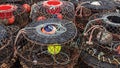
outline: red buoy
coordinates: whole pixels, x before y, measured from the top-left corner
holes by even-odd
[[[31,10],[31,8],[29,4],[23,4],[23,8],[27,11],[25,12],[30,12]]]
[[[14,23],[15,19],[15,17],[13,16],[10,18],[8,18],[8,23],[9,25]]]

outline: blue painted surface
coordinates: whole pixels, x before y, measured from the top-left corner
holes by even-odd
[[[52,25],[48,25],[44,27],[44,30],[48,32],[51,32],[53,30],[53,26]]]

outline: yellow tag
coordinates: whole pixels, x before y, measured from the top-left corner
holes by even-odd
[[[48,45],[48,49],[47,47],[49,53],[53,55],[60,53],[61,49],[61,45],[59,44],[52,44]]]

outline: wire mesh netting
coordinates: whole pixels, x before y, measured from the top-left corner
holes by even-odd
[[[89,17],[94,14],[97,13],[104,13],[111,12],[115,12],[116,8],[115,3],[114,5],[113,1],[103,0],[98,1],[96,0],[92,1],[94,0],[84,1],[85,0],[81,1],[81,3],[77,6],[76,11],[76,20],[75,21],[77,25],[78,28],[79,26],[79,29],[84,29],[84,28],[88,22]]]
[[[95,14],[89,18],[89,21],[92,20],[99,18],[101,18],[105,19],[105,20],[107,24],[106,26],[105,26],[108,31],[115,34],[119,34],[119,13],[105,13],[107,14],[101,13],[102,14],[96,13],[98,14]],[[99,20],[98,22],[100,22]]]
[[[86,26],[85,31],[84,29],[84,34],[83,43],[81,48],[82,50],[81,55],[82,60],[90,66],[100,68],[102,67],[107,68],[115,68],[119,67],[120,63],[119,53],[120,55],[119,48],[119,42],[120,44],[119,39],[120,41],[119,34],[119,26],[120,26],[118,22],[120,19],[118,19],[119,17],[119,13],[109,13],[107,14],[103,14],[101,18],[95,19],[90,21]],[[82,56],[83,56],[85,57],[82,58]]]
[[[87,8],[92,10],[93,12],[97,11],[95,12],[100,12],[101,10],[101,13],[104,9],[104,11],[107,10],[109,11],[115,9],[115,5],[112,1],[104,0],[99,0],[101,1],[95,0],[94,1],[93,0],[89,1],[81,5]]]
[[[63,18],[69,20],[73,20],[74,18],[74,6],[71,2],[65,1],[57,1],[60,3],[55,2],[55,3],[58,3],[56,4],[54,4],[54,2],[53,2],[50,1],[51,2],[50,5],[49,6],[49,1],[39,1],[41,2],[36,3],[32,5],[31,10],[30,16],[32,20],[36,20],[38,18],[36,17],[43,16],[47,18],[56,17],[54,16],[58,13],[62,14]],[[52,3],[55,5],[52,5],[51,3]]]
[[[22,5],[16,4],[17,7],[18,5],[18,7],[14,13],[15,19],[15,25],[18,25],[19,27],[23,27],[28,24],[29,20],[29,13],[26,12],[25,7],[24,9]]]
[[[52,19],[43,20],[45,21],[34,22],[30,24],[21,30],[19,32],[16,38],[15,43],[17,51],[17,53],[20,57],[20,61],[24,68],[25,67],[30,67],[34,68],[41,67],[61,67],[59,68],[63,67],[65,68],[65,67],[69,68],[70,66],[73,67],[76,63],[77,60],[79,56],[79,49],[78,47],[80,42],[80,38],[77,35],[77,31],[76,27],[74,23],[66,20],[62,20],[54,18],[50,18]],[[49,32],[52,27],[47,25],[52,25],[55,30],[52,34]],[[54,53],[54,50],[58,51],[60,50],[60,52]],[[42,31],[43,29],[48,32],[44,32]],[[16,40],[19,39],[18,41]],[[25,42],[26,40],[26,44]],[[59,49],[61,48],[61,50]]]
[[[86,68],[87,65],[94,68],[120,68],[120,35],[119,37],[120,31],[120,13],[119,15],[120,9],[120,1],[118,0],[0,0],[0,68]],[[80,64],[84,62],[84,63],[88,65]],[[19,63],[15,67],[16,63]],[[28,25],[28,22],[32,22],[30,23]],[[113,13],[110,12],[115,12]],[[21,30],[19,29],[22,28]]]
[[[79,50],[76,48],[72,47],[68,47],[66,46],[70,44],[64,45],[64,46],[59,54],[52,56],[54,55],[49,54],[48,50],[47,52],[47,47],[40,47],[40,45],[34,45],[34,46],[33,48],[33,43],[28,43],[30,44],[25,45],[24,49],[20,49],[19,53],[22,55],[20,55],[21,59],[20,57],[20,62],[23,67],[25,66],[29,68],[30,67],[34,68],[41,67],[47,67],[45,68],[50,67],[56,67],[60,68],[58,67],[62,68],[61,67],[65,68],[65,67],[69,68],[70,66],[73,67],[76,63],[79,56]],[[29,49],[34,48],[31,50]]]
[[[3,68],[8,68],[12,65],[12,61],[11,61],[13,53],[13,45],[12,47],[13,43],[13,39],[12,32],[9,32],[13,30],[8,29],[10,28],[3,25],[0,25],[0,67]]]
[[[48,19],[48,20],[37,22],[38,23],[33,22],[32,24],[28,25],[29,26],[25,28],[25,29],[27,33],[26,35],[29,40],[33,40],[39,42],[41,44],[50,44],[57,43],[61,43],[70,42],[67,40],[70,40],[75,37],[77,32],[76,33],[76,29],[75,25],[73,25],[71,21],[64,20],[54,19]],[[48,24],[53,24],[57,30],[56,33],[51,35],[52,34],[49,35],[44,33],[43,34],[41,29],[44,27],[42,26],[50,25]],[[29,27],[33,27],[34,28],[29,28]]]

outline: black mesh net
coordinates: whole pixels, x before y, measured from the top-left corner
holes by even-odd
[[[11,31],[13,30],[11,30],[7,27],[3,25],[0,25],[0,67],[2,68],[6,68],[7,66],[7,68],[11,66],[12,65],[12,61],[11,61],[13,53],[13,39],[12,32]]]
[[[90,1],[82,0],[84,1],[80,1],[82,2],[77,6],[75,16],[76,16],[75,21],[77,25],[78,29],[80,29],[84,30],[85,27],[88,22],[90,16],[91,16],[97,13],[102,13],[115,12],[116,8],[115,3],[114,5],[113,1],[103,0],[88,0]]]
[[[34,22],[30,24],[21,30],[19,32],[16,38],[15,43],[17,51],[17,53],[20,57],[20,63],[21,63],[23,67],[30,67],[34,68],[41,67],[67,67],[71,66],[73,67],[76,63],[77,60],[79,56],[79,50],[78,45],[79,47],[80,39],[78,35],[77,37],[77,31],[76,27],[74,23],[66,20],[62,20],[53,18],[52,19],[48,19],[43,21],[36,22],[36,23]],[[56,28],[56,31],[51,34],[48,34],[52,31],[50,30],[52,27],[50,26],[46,26],[48,25],[52,25],[53,27],[53,28]],[[61,48],[60,52],[56,53],[51,53],[55,50],[59,50]],[[42,31],[43,27],[45,31],[47,31],[48,32],[44,32]],[[55,46],[57,45],[58,47]],[[23,40],[24,38],[25,40]],[[26,41],[26,44],[25,42]],[[20,43],[22,44],[19,44]],[[52,49],[49,49],[50,48]]]
[[[87,8],[92,10],[93,11],[98,11],[99,12],[104,10],[108,10],[109,11],[115,9],[115,5],[112,1],[104,0],[99,0],[101,1],[97,0],[93,0],[95,1],[91,0],[91,1],[85,1],[87,2],[81,5]]]
[[[89,21],[92,20],[99,18],[101,18],[105,19],[106,23],[105,24],[105,28],[110,32],[114,34],[119,34],[119,22],[120,22],[119,20],[120,16],[119,18],[119,13],[105,13],[107,14],[103,13],[99,13],[92,15],[89,19]],[[96,21],[99,22],[101,21]]]
[[[48,19],[48,20],[36,22],[37,23],[33,22],[33,23],[28,25],[25,29],[27,38],[30,40],[33,40],[41,44],[51,44],[55,43],[62,44],[60,43],[70,42],[67,40],[70,40],[76,36],[77,32],[76,28],[73,22],[65,20],[53,19]],[[50,24],[55,26],[56,30],[57,29],[56,33],[52,34],[48,35],[50,34],[47,34],[43,33],[41,29],[45,26],[47,25],[51,25]]]
[[[81,48],[82,52],[81,50],[81,57],[83,60],[84,61],[89,65],[93,67],[97,67],[100,68],[98,67],[102,68],[100,67],[109,68],[107,67],[113,68],[118,67],[120,65],[120,61],[119,54],[120,54],[119,49],[119,42],[120,44],[119,39],[120,41],[119,34],[119,13],[109,13],[107,14],[103,14],[101,18],[99,18],[92,20],[87,24],[83,34],[84,34],[84,36],[82,44],[83,44]],[[83,56],[85,57],[82,57]]]
[[[15,19],[15,25],[18,25],[19,27],[23,27],[28,24],[29,20],[29,13],[28,13],[24,10],[26,9],[22,7],[24,6],[17,4],[15,5],[18,6],[18,7],[14,13]]]
[[[96,13],[92,15],[91,15],[88,20],[88,21],[93,20],[99,18],[101,18],[103,14],[106,14],[104,13]]]
[[[80,15],[85,16],[87,16],[84,14],[88,14],[86,15],[89,16],[92,14],[97,13],[107,12],[114,11],[116,8],[115,2],[114,4],[113,1],[103,0],[97,1],[99,0],[93,0],[95,1],[91,0],[89,1],[82,1],[78,6],[76,9],[76,13],[78,13],[75,15],[82,16]],[[87,12],[89,9],[89,12],[87,13],[85,13],[86,11],[84,10],[85,8],[88,9]],[[90,11],[91,9],[91,13],[90,15]],[[81,12],[80,13],[80,11],[81,11]],[[83,12],[82,13],[82,11],[83,11]]]

